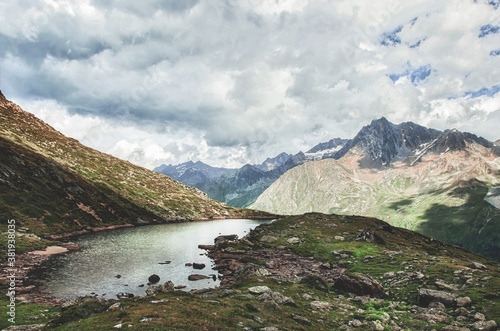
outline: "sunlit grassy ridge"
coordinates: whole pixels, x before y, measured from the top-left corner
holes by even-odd
[[[486,150],[480,150],[475,146],[470,146],[470,150],[428,156],[414,166],[399,164],[387,169],[375,170],[359,167],[355,157],[338,160],[325,160],[307,163],[290,170],[263,193],[251,207],[276,213],[291,214],[315,211],[318,212],[377,217],[394,225],[417,231],[454,244],[458,244],[500,261],[500,210],[483,200],[489,188],[500,185],[499,167],[498,162],[493,162],[494,156]]]

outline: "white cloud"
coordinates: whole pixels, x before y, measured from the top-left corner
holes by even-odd
[[[465,98],[466,93],[498,85],[500,81],[500,56],[490,56],[491,51],[500,48],[500,33],[478,38],[481,26],[488,24],[499,25],[498,11],[491,5],[469,1],[420,0],[409,3],[398,1],[334,0],[220,1],[202,0],[176,1],[89,0],[85,1],[21,0],[0,4],[0,12],[12,15],[0,15],[0,42],[6,46],[0,52],[0,87],[6,95],[62,131],[96,148],[150,168],[163,163],[176,163],[194,159],[221,166],[236,166],[248,162],[260,162],[283,151],[294,153],[337,136],[349,138],[374,118],[384,116],[395,122],[411,120],[443,130],[451,126],[466,128],[489,139],[499,139],[491,129],[491,122],[498,112],[500,95]],[[430,74],[420,79],[412,79],[409,73],[394,82],[387,75],[423,68],[430,68]],[[380,43],[390,34],[393,46],[385,46]]]

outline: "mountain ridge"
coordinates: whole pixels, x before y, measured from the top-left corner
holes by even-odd
[[[290,169],[307,162],[323,159],[339,159],[350,153],[362,153],[365,157],[359,160],[361,166],[366,168],[383,169],[391,166],[393,162],[405,159],[411,163],[418,162],[423,152],[436,151],[443,142],[436,140],[444,132],[416,124],[412,122],[404,122],[396,125],[388,121],[385,117],[373,120],[359,131],[353,139],[333,138],[327,142],[319,143],[305,153],[301,152],[294,155],[282,153],[274,158],[269,158],[260,165],[256,165],[263,173],[255,172],[255,178],[246,181],[238,178],[242,174],[240,169],[224,174],[217,178],[207,179],[202,178],[196,171],[191,172],[183,178],[173,177],[186,183],[191,184],[204,191],[212,198],[236,207],[247,207],[253,204],[261,193]],[[486,146],[491,144],[484,139],[467,133],[469,139],[477,141]],[[271,170],[265,164],[270,160],[281,160],[281,162],[274,163]],[[175,166],[184,167],[186,163]],[[157,171],[166,165],[154,169]]]
[[[120,224],[138,224],[189,220],[193,218],[228,217],[245,217],[260,214],[253,211],[234,208],[208,198],[206,193],[160,174],[85,146],[74,139],[69,138],[9,100],[0,91],[0,127],[2,152],[0,156],[1,216],[5,219],[15,218],[19,226],[28,227],[35,235],[45,235],[69,232]]]
[[[495,259],[500,260],[500,227],[500,211],[484,201],[489,188],[500,185],[500,155],[491,142],[469,133],[463,133],[456,130],[446,130],[435,137],[433,132],[424,132],[427,139],[418,139],[402,148],[402,140],[388,139],[388,144],[395,148],[383,158],[381,154],[372,152],[380,147],[376,141],[374,150],[362,145],[354,146],[340,158],[308,162],[292,169],[283,175],[262,194],[251,207],[256,209],[289,214],[308,212],[318,212],[377,217],[394,225],[411,229],[451,243],[458,244]],[[392,160],[389,166],[382,166],[382,160]]]

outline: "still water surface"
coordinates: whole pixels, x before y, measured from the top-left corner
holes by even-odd
[[[106,298],[112,298],[121,292],[144,295],[149,275],[155,274],[159,275],[161,284],[170,279],[175,285],[186,285],[186,290],[219,286],[219,280],[212,279],[193,281],[188,280],[189,274],[217,275],[216,271],[212,270],[213,261],[206,256],[205,251],[198,248],[199,244],[213,244],[214,238],[221,234],[236,234],[241,238],[258,225],[272,221],[240,219],[231,220],[220,220],[143,226],[106,231],[79,236],[73,241],[82,247],[80,251],[53,257],[50,262],[49,269],[42,277],[41,288],[56,297],[64,299],[95,293]],[[193,262],[207,264],[203,270],[196,270],[184,264]],[[160,264],[169,261],[169,264]],[[142,283],[146,286],[139,287]]]

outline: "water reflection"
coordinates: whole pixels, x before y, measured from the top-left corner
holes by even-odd
[[[206,256],[204,250],[197,249],[199,244],[213,244],[213,239],[220,234],[237,234],[241,237],[258,225],[271,221],[242,220],[223,220],[155,225],[120,229],[83,235],[73,241],[81,246],[81,251],[54,257],[50,262],[49,271],[43,276],[41,288],[56,297],[66,299],[93,293],[109,298],[115,297],[117,293],[124,292],[136,295],[144,295],[149,275],[156,274],[160,276],[160,283],[170,280],[176,285],[185,285],[187,290],[219,286],[219,280],[208,279],[195,281],[188,281],[189,274],[198,274],[210,276],[218,273],[212,269],[213,261]],[[184,265],[193,262],[207,264],[203,270],[197,270]]]

